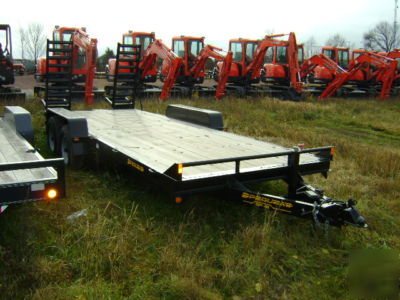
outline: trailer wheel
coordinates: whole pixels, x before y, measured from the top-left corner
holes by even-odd
[[[51,116],[48,120],[47,125],[47,143],[49,148],[54,154],[58,154],[59,152],[59,134],[58,129],[59,131],[59,125],[56,118]]]
[[[83,161],[84,157],[81,155],[75,155],[73,154],[72,145],[72,140],[70,136],[69,129],[67,125],[64,125],[61,130],[60,135],[60,151],[61,155],[64,159],[64,163],[74,169],[78,169],[82,167],[83,165]]]

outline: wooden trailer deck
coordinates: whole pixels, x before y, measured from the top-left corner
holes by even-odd
[[[201,126],[177,120],[161,115],[138,110],[127,109],[125,110],[106,110],[74,111],[73,114],[86,118],[90,137],[101,142],[147,166],[157,172],[164,173],[174,164],[201,161],[259,155],[270,153],[277,153],[292,150],[275,144]],[[235,173],[235,162],[211,164],[184,168],[181,180],[186,180],[233,174]],[[288,166],[288,156],[279,156],[275,157],[242,161],[240,165],[240,172],[247,172]],[[321,162],[321,158],[313,154],[301,154],[300,159],[300,165],[317,163]]]
[[[19,134],[18,134],[14,128],[7,123],[4,119],[0,118],[0,164],[8,164],[22,162],[44,160],[42,156]],[[57,180],[57,172],[51,167],[46,167],[44,168],[23,169],[8,171],[0,171],[0,188],[29,185],[37,183],[45,183]]]

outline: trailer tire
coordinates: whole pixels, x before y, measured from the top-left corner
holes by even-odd
[[[83,165],[84,160],[84,156],[82,155],[75,155],[73,154],[72,139],[71,140],[69,129],[67,125],[65,125],[61,128],[60,137],[60,153],[64,160],[65,165],[67,165],[73,169],[78,169],[82,167]]]
[[[60,133],[59,131],[60,129],[60,125],[56,117],[53,116],[48,119],[46,126],[47,125],[46,129],[47,131],[47,143],[50,150],[53,154],[59,154],[60,145],[60,141],[59,137]]]

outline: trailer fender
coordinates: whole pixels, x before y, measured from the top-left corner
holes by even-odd
[[[50,108],[47,112],[47,120],[50,121],[53,117],[57,122],[56,134],[61,140],[60,136],[62,135],[62,128],[67,127],[68,133],[68,138],[71,142],[70,150],[72,155],[80,156],[88,153],[88,147],[86,141],[89,136],[87,122],[86,118],[78,116],[72,113],[68,110],[63,108]]]
[[[184,105],[176,104],[169,104],[166,110],[166,115],[167,117],[199,125],[218,130],[224,130],[223,118],[221,113],[217,111],[210,110],[193,107]]]
[[[21,135],[31,144],[34,145],[34,133],[33,129],[31,116],[29,112],[23,108],[18,106],[6,106],[4,109],[4,119],[9,126],[13,128]]]

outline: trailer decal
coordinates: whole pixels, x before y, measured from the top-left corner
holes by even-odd
[[[136,169],[140,171],[140,172],[144,172],[144,167],[138,164],[130,159],[128,159],[127,162],[128,165],[131,166]]]
[[[289,209],[293,207],[293,204],[275,199],[271,199],[263,196],[251,194],[246,192],[243,192],[241,196],[243,200],[243,202],[250,204],[255,205],[259,207],[270,208],[270,209],[284,211],[284,212],[291,213],[291,211],[282,208],[286,208],[290,208]],[[245,200],[248,199],[250,200]]]

